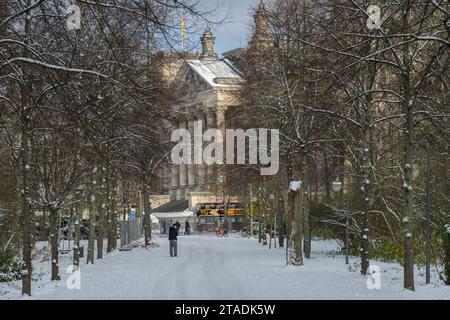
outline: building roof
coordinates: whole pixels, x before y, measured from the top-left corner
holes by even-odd
[[[236,62],[240,60],[246,52],[248,50],[245,48],[236,48],[221,54],[227,59],[233,62]]]
[[[243,81],[243,77],[239,70],[234,67],[227,59],[213,59],[211,60],[207,59],[202,60],[186,60],[189,66],[207,83],[212,87],[235,87],[240,85]]]
[[[183,211],[187,209],[189,205],[188,200],[174,200],[152,209],[152,213],[167,212],[178,212]]]

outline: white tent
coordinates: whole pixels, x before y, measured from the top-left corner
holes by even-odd
[[[169,224],[173,223],[177,221],[181,224],[181,228],[180,233],[182,229],[185,221],[188,220],[192,223],[193,221],[194,212],[193,211],[185,210],[186,211],[172,212],[155,212],[151,215],[154,215],[156,219],[158,219],[163,226],[160,226],[160,232],[165,232],[162,230],[168,230],[169,226]]]
[[[158,219],[167,219],[188,218],[192,217],[194,213],[193,211],[185,210],[186,211],[178,212],[156,212],[152,213],[153,216]]]
[[[155,216],[152,214],[150,215],[151,219],[151,222],[155,224],[159,224],[159,219]]]

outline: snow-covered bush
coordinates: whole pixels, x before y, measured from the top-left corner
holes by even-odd
[[[0,282],[6,282],[21,279],[20,271],[21,273],[21,265],[20,261],[12,250],[7,249],[5,250],[0,250]]]
[[[444,269],[444,273],[446,280],[446,284],[450,285],[450,223],[444,226],[440,232],[441,237],[443,244],[444,257],[443,258]]]

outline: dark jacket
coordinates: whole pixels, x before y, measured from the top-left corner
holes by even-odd
[[[177,240],[178,233],[177,229],[173,226],[172,225],[169,229],[169,240]]]

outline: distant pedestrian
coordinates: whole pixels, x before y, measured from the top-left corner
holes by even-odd
[[[177,230],[180,234],[181,232],[181,225],[178,220],[177,222],[176,220],[176,224],[175,222],[177,229]]]
[[[188,234],[189,236],[190,232],[190,226],[189,221],[186,220],[185,225],[185,230],[184,234]]]
[[[167,234],[166,225],[166,221],[164,218],[163,223],[163,230],[162,234],[164,235]]]
[[[178,232],[176,224],[173,224],[169,229],[169,238],[170,256],[173,257],[177,257],[177,240]]]

